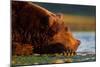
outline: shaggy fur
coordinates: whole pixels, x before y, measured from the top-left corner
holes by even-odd
[[[63,15],[59,14],[58,15],[51,12],[46,9],[39,6],[33,3],[28,2],[14,1],[12,3],[12,45],[15,46],[14,43],[15,42],[23,44],[32,44],[33,48],[34,46],[33,51],[35,53],[41,53],[39,54],[48,53],[61,53],[65,51],[70,50],[74,52],[76,51],[80,43],[80,41],[75,39],[72,35],[70,31],[69,32],[68,27],[65,27],[63,20]],[[16,51],[12,51],[16,53]]]

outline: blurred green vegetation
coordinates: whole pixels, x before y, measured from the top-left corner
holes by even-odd
[[[11,57],[13,58],[11,62],[12,62],[12,67],[15,67],[19,65],[34,65],[47,64],[51,64],[64,63],[70,63],[81,62],[85,62],[88,61],[88,62],[92,61],[90,62],[95,61],[95,54],[89,54],[88,56],[88,54],[84,56],[85,55],[81,56],[79,55],[73,56],[69,56],[55,55],[49,55],[45,54],[47,55],[41,55],[37,56],[33,55],[27,56],[15,56]],[[88,58],[88,59],[87,60],[87,58]]]
[[[80,15],[82,16],[78,15],[66,14],[64,14],[64,21],[67,27],[68,26],[71,30],[72,31],[95,31],[96,29],[96,20],[95,16],[84,16]]]

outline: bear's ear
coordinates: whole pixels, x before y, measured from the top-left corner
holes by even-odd
[[[65,31],[70,31],[69,27],[67,26],[65,26]]]
[[[63,20],[63,14],[62,13],[58,13],[55,15],[59,18],[57,19]]]

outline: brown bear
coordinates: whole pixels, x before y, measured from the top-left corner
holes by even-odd
[[[38,5],[31,2],[16,1],[12,1],[12,8],[11,6],[12,10],[12,45],[15,46],[14,43],[15,42],[23,44],[32,44],[33,48],[34,46],[33,51],[35,53],[44,54],[44,53],[48,54],[46,53],[59,53],[68,52],[70,51],[75,52],[77,49],[80,43],[80,41],[76,39],[72,36],[72,33],[67,29],[69,28],[65,26],[63,20],[63,15],[59,14],[55,14],[42,7],[41,7]],[[15,52],[14,49],[13,52]]]

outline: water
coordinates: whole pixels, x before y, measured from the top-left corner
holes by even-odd
[[[79,39],[81,42],[80,46],[78,48],[77,52],[77,56],[74,57],[74,61],[80,60],[80,62],[83,61],[83,62],[86,61],[95,61],[96,59],[96,38],[95,40],[96,37],[95,32],[74,32],[73,34],[75,38]],[[77,59],[77,57],[78,57],[78,58]]]
[[[78,52],[82,52],[91,53],[95,53],[95,46],[96,48],[95,39],[95,32],[74,32],[74,34],[73,34],[75,38],[79,39],[81,42],[81,43],[77,51]]]

